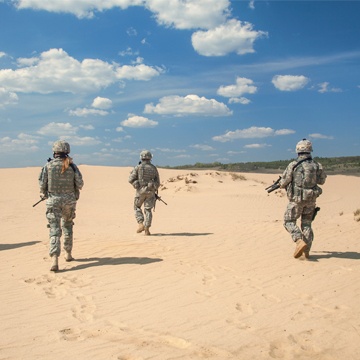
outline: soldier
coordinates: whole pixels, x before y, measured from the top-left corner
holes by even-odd
[[[325,184],[326,176],[321,164],[313,160],[311,156],[313,150],[311,141],[304,139],[297,143],[296,150],[298,156],[297,160],[290,163],[285,170],[279,183],[280,188],[286,188],[289,201],[284,216],[284,226],[291,236],[296,245],[294,257],[299,258],[303,253],[308,260],[314,236],[311,226],[317,211],[316,206],[316,198],[321,195],[322,190],[318,185]],[[296,223],[298,218],[301,218],[301,230]]]
[[[47,164],[43,167],[39,177],[39,183],[41,196],[47,198],[46,205],[46,216],[48,221],[50,244],[49,254],[52,259],[52,265],[50,270],[55,272],[59,270],[58,261],[61,250],[61,245],[60,238],[64,232],[64,239],[65,261],[71,261],[75,259],[72,257],[73,239],[73,220],[75,217],[76,205],[79,195],[84,183],[80,172],[77,166],[72,162],[72,158],[67,155],[70,153],[70,145],[65,141],[59,140],[54,143],[52,148],[53,152],[53,159],[49,159]]]
[[[145,230],[145,235],[150,235],[149,227],[151,227],[152,219],[152,208],[154,207],[156,199],[155,195],[160,185],[160,180],[157,168],[151,163],[152,155],[149,150],[145,150],[140,153],[140,162],[131,172],[129,178],[129,182],[136,189],[136,193],[134,201],[134,205],[135,217],[138,223],[137,234]],[[141,209],[142,205],[144,205],[145,218]]]

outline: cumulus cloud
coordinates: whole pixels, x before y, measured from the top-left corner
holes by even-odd
[[[249,23],[240,21],[232,18],[225,23],[218,26],[207,31],[198,31],[192,34],[192,44],[195,50],[200,54],[206,56],[223,56],[233,52],[239,55],[242,55],[254,52],[253,45],[256,39],[267,35],[266,32],[253,30],[253,25]]]
[[[70,116],[84,117],[91,116],[105,116],[109,114],[109,112],[104,110],[95,109],[83,108],[78,108],[74,110],[71,110],[68,112]]]
[[[0,70],[0,83],[10,91],[24,92],[25,93],[36,92],[45,94],[55,92],[93,92],[123,80],[140,80],[145,81],[159,75],[162,71],[161,69],[148,66],[141,64],[132,66],[128,65],[120,66],[114,63],[108,63],[98,59],[86,59],[79,61],[69,55],[62,49],[51,49],[40,54],[41,56],[31,59],[31,64],[15,70],[9,69]],[[24,60],[21,65],[25,65]]]
[[[110,109],[112,106],[112,102],[110,99],[101,97],[96,97],[93,101],[93,102],[91,106],[95,108],[104,109]]]
[[[301,75],[302,76],[284,75],[277,75],[273,77],[272,82],[275,87],[279,90],[284,91],[295,91],[304,88],[309,81],[309,78],[306,77]]]
[[[161,1],[157,0],[146,0],[145,3],[147,8],[154,13],[156,19],[159,24],[169,27],[173,27],[179,29],[188,29],[197,28],[208,29],[216,26],[224,22],[229,15],[229,10],[230,0],[204,0],[200,1],[184,0]]]
[[[130,115],[127,119],[121,122],[121,125],[126,127],[137,128],[145,128],[154,127],[158,125],[158,122],[151,120],[145,117],[133,115]]]
[[[318,133],[312,133],[314,134],[309,134],[309,137],[315,139],[327,139],[331,140],[335,138],[332,136],[325,135]]]
[[[18,97],[16,93],[8,90],[2,87],[0,87],[0,109],[10,105],[14,105],[18,103]]]
[[[230,98],[229,101],[230,104],[237,103],[239,103],[243,105],[248,105],[252,101],[244,97],[239,97],[241,98]]]
[[[63,139],[67,141],[69,141],[70,144],[76,146],[89,146],[101,144],[101,142],[99,139],[92,137],[88,137],[70,136],[62,136]]]
[[[319,84],[318,85],[319,89],[318,91],[319,93],[336,92],[341,92],[343,91],[339,88],[335,88],[328,86],[330,85],[329,82],[324,82]]]
[[[10,153],[18,152],[31,151],[36,151],[39,149],[37,145],[39,141],[39,138],[35,136],[30,135],[23,133],[21,133],[15,138],[6,137],[0,138],[0,152],[3,153],[12,152]]]
[[[229,103],[239,103],[245,105],[249,104],[250,100],[241,95],[248,94],[253,94],[257,92],[257,87],[253,85],[253,81],[250,79],[238,77],[237,76],[236,83],[237,84],[225,86],[220,86],[218,90],[217,89],[217,94],[226,97],[230,97]]]
[[[194,145],[189,146],[191,147],[199,150],[205,151],[209,151],[214,150],[214,148],[208,145],[205,145],[198,144]]]
[[[196,95],[188,95],[184,97],[173,95],[175,96],[167,96],[160,99],[158,104],[154,105],[151,103],[145,105],[144,113],[170,114],[175,115],[188,115],[215,116],[227,116],[232,114],[232,111],[223,103],[219,102],[214,99],[208,99],[204,97],[200,97]]]
[[[114,7],[120,7],[121,9],[125,9],[130,6],[142,5],[143,1],[141,0],[110,0],[106,1],[80,0],[72,0],[68,1],[58,0],[47,1],[41,0],[18,0],[14,2],[14,3],[18,9],[25,9],[29,8],[37,10],[45,10],[50,12],[61,13],[68,13],[73,14],[79,18],[93,18],[95,12],[101,12],[110,9]]]
[[[52,122],[48,124],[39,129],[36,133],[47,136],[58,136],[71,135],[75,135],[77,131],[78,128],[73,126],[69,123],[58,123]]]
[[[244,146],[244,148],[255,149],[263,148],[272,146],[264,143],[262,144],[255,143],[253,144],[249,144]]]
[[[269,127],[252,127],[245,129],[238,129],[234,131],[229,131],[222,135],[212,137],[213,141],[226,142],[239,139],[262,138],[274,136],[285,135],[294,133],[295,131],[287,129],[275,130]]]

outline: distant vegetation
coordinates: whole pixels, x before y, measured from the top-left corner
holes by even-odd
[[[185,165],[172,167],[168,166],[163,168],[180,169],[187,169],[191,170],[202,169],[211,169],[220,171],[241,172],[273,173],[280,173],[284,171],[286,167],[292,159],[288,160],[283,160],[267,162],[257,162],[235,163],[223,164],[219,162],[207,163],[196,163],[192,165]],[[348,157],[340,157],[326,158],[314,157],[314,159],[322,164],[327,174],[341,174],[356,175],[360,176],[360,156],[350,156]]]

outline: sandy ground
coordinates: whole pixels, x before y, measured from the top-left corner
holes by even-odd
[[[335,175],[328,177],[317,205],[322,207],[313,225],[315,237],[310,260],[293,258],[294,245],[281,223],[287,200],[283,190],[269,194],[263,189],[278,177],[268,174],[233,174],[211,171],[159,170],[162,183],[160,194],[168,205],[157,202],[150,236],[136,233],[137,226],[133,212],[134,190],[127,181],[131,168],[80,166],[85,183],[77,208],[75,223],[74,262],[66,263],[61,255],[59,273],[50,272],[51,261],[48,255],[48,232],[45,215],[45,203],[31,207],[39,199],[38,182],[39,168],[0,169],[0,217],[1,221],[0,266],[1,291],[0,296],[0,359],[62,359],[140,360],[201,359],[225,360],[230,359],[310,359],[314,360],[360,359],[360,221],[356,221],[354,213],[360,206],[360,177]]]

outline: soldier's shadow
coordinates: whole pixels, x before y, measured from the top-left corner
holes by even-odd
[[[314,251],[316,252],[311,252],[311,256],[309,260],[316,261],[320,260],[321,259],[340,258],[345,259],[360,260],[360,253],[356,252],[339,252],[333,251],[335,252],[329,251]]]
[[[214,233],[196,233],[186,232],[183,232],[179,233],[155,233],[150,236],[204,236],[211,235]]]
[[[75,259],[71,264],[79,262],[83,263],[67,269],[62,269],[58,272],[65,272],[85,269],[91,267],[101,266],[116,265],[123,265],[130,264],[141,265],[145,265],[157,262],[164,261],[160,258],[136,257],[123,257],[119,258],[105,257],[102,258],[98,257],[91,257],[93,258]]]
[[[22,247],[35,245],[36,244],[41,242],[39,241],[28,241],[30,242],[26,242],[11,244],[0,244],[0,251],[7,250],[15,249],[18,248]]]

